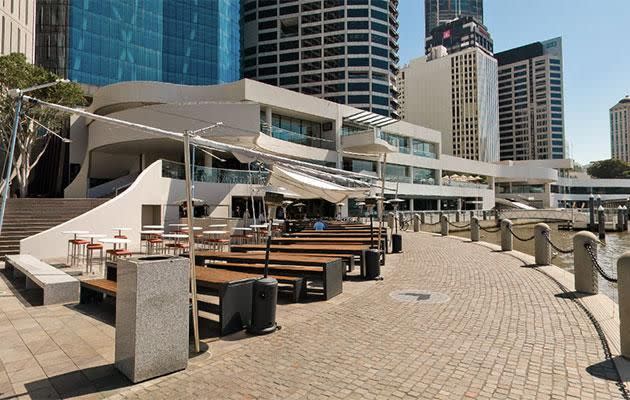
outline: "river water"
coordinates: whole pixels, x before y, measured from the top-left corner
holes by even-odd
[[[607,232],[606,239],[606,246],[598,246],[597,254],[599,263],[604,271],[610,276],[616,277],[617,273],[616,268],[617,259],[625,252],[630,250],[630,232],[625,232],[619,233]],[[570,249],[573,247],[572,238],[577,232],[573,231],[558,230],[558,224],[548,224],[552,230],[551,235],[551,239],[553,243],[562,249]],[[569,273],[573,273],[574,265],[573,254],[562,254],[552,249],[552,263],[561,268]],[[608,282],[600,277],[599,284],[600,292],[609,296],[613,301],[617,302],[617,294],[616,285]],[[534,256],[534,241],[523,242],[514,238],[513,242],[514,250],[522,252]],[[526,238],[533,236],[534,223],[530,225],[519,225],[513,226],[513,230],[519,237]],[[492,233],[481,231],[481,240],[495,244],[500,245],[500,232]],[[470,238],[470,231],[463,231],[459,232],[453,232],[450,234],[462,237]],[[426,229],[436,231],[440,228]],[[482,226],[486,226],[482,221]]]

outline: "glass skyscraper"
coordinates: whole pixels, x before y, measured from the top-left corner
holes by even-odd
[[[36,52],[36,62],[73,81],[92,85],[101,86],[123,81],[143,80],[195,85],[214,84],[234,81],[240,79],[240,6],[238,1],[230,0],[45,0],[38,3],[38,34]],[[60,51],[59,46],[65,47],[65,51]]]
[[[475,18],[479,23],[483,24],[483,0],[425,0],[425,37],[429,37],[432,30],[441,25],[461,17],[469,16]]]

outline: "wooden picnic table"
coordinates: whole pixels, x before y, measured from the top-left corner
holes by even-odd
[[[297,237],[283,236],[285,237],[272,238],[272,243],[275,244],[344,244],[350,244],[371,245],[372,241],[370,237],[317,237]],[[381,239],[383,247],[387,253],[388,250],[388,245],[386,236],[382,236]],[[375,247],[378,242],[378,238],[376,235],[373,239]]]
[[[270,247],[270,252],[299,253],[305,255],[328,254],[326,255],[343,254],[351,254],[360,258],[361,275],[365,277],[365,251],[369,249],[369,244],[291,244],[279,245],[275,244]],[[265,251],[267,246],[262,244],[246,244],[242,245],[235,245],[231,246],[231,252],[238,252]],[[382,262],[385,262],[385,253],[382,251]]]
[[[342,293],[342,284],[344,272],[342,261],[340,258],[332,257],[324,257],[313,255],[283,254],[270,254],[269,260],[270,266],[270,270],[275,274],[298,276],[304,276],[311,279],[314,275],[313,271],[301,267],[318,267],[319,271],[315,275],[322,280],[324,289],[324,297],[328,299]],[[252,264],[253,269],[260,269],[255,265],[263,265],[265,260],[265,253],[243,253],[208,251],[197,251],[195,254],[195,261],[197,265],[206,265],[208,261],[224,261],[230,263]],[[221,267],[218,263],[216,267]]]

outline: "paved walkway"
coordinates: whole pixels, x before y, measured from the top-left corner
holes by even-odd
[[[108,367],[87,365],[76,372],[87,389],[78,386],[67,394],[132,398],[301,399],[337,398],[342,399],[453,399],[457,398],[588,399],[620,398],[611,361],[607,361],[597,332],[583,310],[543,273],[527,266],[520,255],[500,253],[485,245],[468,243],[457,238],[443,238],[425,234],[405,234],[405,254],[389,256],[383,282],[349,282],[344,285],[344,294],[331,301],[279,306],[278,319],[283,328],[273,335],[258,337],[233,336],[208,344],[210,351],[192,360],[188,370],[131,387],[101,386],[108,392],[99,392],[99,379],[86,376]],[[59,391],[53,377],[49,380],[20,375],[12,371],[11,358],[28,350],[6,352],[5,332],[18,331],[18,336],[24,343],[29,336],[21,331],[35,332],[43,319],[57,325],[58,316],[47,313],[47,308],[21,308],[8,297],[0,299],[0,358],[5,369],[0,374],[0,389],[4,378],[16,392],[35,395],[34,388]],[[76,312],[73,307],[53,308],[69,313],[59,329],[66,329],[74,341],[81,338],[82,350],[88,352],[92,339],[103,342],[103,366],[112,360],[111,326]],[[6,304],[11,304],[15,315],[29,314],[33,322],[14,322]],[[56,343],[66,355],[75,348]],[[83,323],[81,332],[66,323]],[[392,297],[392,292],[402,293],[403,302]],[[38,360],[36,352],[26,342],[29,352]],[[426,292],[410,296],[416,290]]]

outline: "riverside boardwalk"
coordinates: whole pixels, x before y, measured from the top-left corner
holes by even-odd
[[[329,301],[280,305],[277,318],[282,329],[272,335],[256,337],[239,334],[208,343],[209,351],[191,359],[188,370],[132,386],[120,379],[110,367],[113,356],[113,327],[101,321],[65,306],[24,307],[2,283],[0,301],[0,400],[16,395],[81,396],[85,398],[116,398],[311,399],[328,398],[351,399],[447,399],[464,398],[487,399],[595,399],[622,398],[617,373],[605,352],[598,332],[579,302],[557,284],[568,274],[555,267],[532,268],[533,259],[517,252],[500,253],[495,246],[425,233],[403,233],[405,253],[388,255],[382,281],[346,282],[343,293]],[[594,311],[605,330],[619,329],[612,309]],[[597,306],[608,303],[598,295],[588,303]],[[55,368],[49,359],[64,359],[64,368]]]

